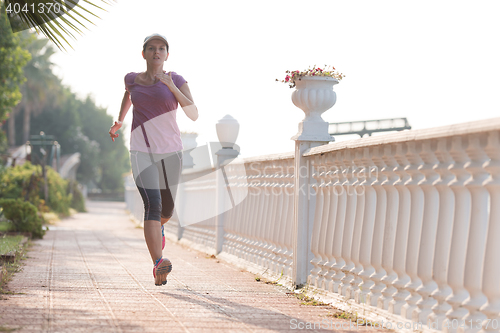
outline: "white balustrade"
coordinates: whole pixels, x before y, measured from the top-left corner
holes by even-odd
[[[432,311],[431,309],[438,302],[429,295],[437,289],[437,284],[433,279],[432,270],[434,257],[439,210],[439,193],[434,184],[439,179],[439,175],[434,169],[438,162],[431,146],[432,140],[426,140],[422,142],[420,154],[423,164],[420,168],[421,173],[425,176],[424,180],[419,183],[424,195],[424,210],[418,260],[418,278],[422,281],[422,285],[416,290],[422,299],[417,302],[417,309],[413,312],[412,317],[413,321],[427,324],[427,318]]]
[[[357,172],[357,178],[353,185],[356,191],[357,201],[354,226],[354,230],[351,253],[351,259],[354,265],[354,266],[349,272],[353,277],[350,281],[345,294],[346,298],[350,299],[354,298],[359,285],[363,281],[359,275],[363,268],[360,261],[360,248],[363,225],[363,221],[365,205],[365,188],[362,184],[365,182],[366,174],[362,171],[363,169],[362,164],[363,148],[357,148],[354,153],[354,168],[353,172]]]
[[[371,280],[371,276],[375,273],[375,268],[373,267],[371,259],[372,255],[372,248],[376,214],[376,205],[377,199],[375,190],[372,186],[376,179],[373,172],[374,168],[370,148],[366,146],[363,150],[362,165],[363,163],[363,171],[366,175],[364,181],[360,184],[364,189],[364,200],[363,219],[361,237],[359,260],[363,270],[358,274],[362,281],[355,292],[355,300],[359,303],[366,303],[366,298],[371,288],[375,283]]]
[[[442,325],[446,318],[446,313],[451,310],[451,306],[446,302],[446,298],[450,296],[452,292],[447,279],[453,227],[453,218],[455,202],[455,197],[450,185],[455,178],[454,174],[450,172],[450,168],[453,164],[453,160],[448,150],[449,139],[445,138],[441,138],[437,140],[437,146],[435,154],[439,162],[435,170],[439,175],[440,178],[434,184],[439,193],[439,213],[437,231],[437,235],[439,235],[439,242],[436,240],[433,267],[433,275],[438,288],[430,295],[438,302],[433,308],[428,320],[431,322],[438,322],[437,328],[441,329]]]
[[[353,238],[355,224],[357,197],[356,188],[352,185],[358,181],[355,172],[355,166],[352,160],[351,154],[352,150],[346,150],[343,155],[343,164],[345,168],[342,172],[344,175],[346,180],[343,185],[347,197],[346,210],[346,217],[344,225],[344,233],[342,236],[342,251],[341,258],[344,260],[345,264],[340,268],[343,275],[341,282],[337,290],[333,290],[333,285],[329,290],[338,293],[342,295],[346,295],[347,289],[354,277],[350,272],[355,266],[351,258]]]
[[[338,151],[335,155],[335,166],[336,182],[332,184],[332,195],[338,197],[336,208],[335,210],[330,209],[331,215],[335,217],[335,223],[328,227],[327,238],[333,240],[333,244],[327,247],[327,254],[329,258],[329,262],[327,264],[329,271],[325,281],[323,288],[332,291],[337,292],[345,273],[340,270],[345,266],[345,261],[342,257],[342,246],[344,229],[346,217],[347,201],[347,194],[344,185],[347,180],[344,173],[345,167],[343,160],[343,152]]]
[[[381,292],[386,286],[380,281],[386,276],[386,272],[382,266],[382,259],[384,235],[386,226],[387,200],[387,193],[382,184],[387,178],[381,171],[385,166],[380,149],[378,146],[372,148],[372,159],[375,165],[370,172],[374,173],[375,181],[370,185],[374,188],[376,195],[376,208],[371,260],[371,262],[376,272],[369,277],[376,283],[370,288],[370,291],[367,296],[367,303],[373,306],[377,306],[379,298],[382,296]]]
[[[411,200],[410,215],[410,221],[407,252],[406,265],[406,272],[410,278],[410,282],[404,287],[410,292],[410,296],[406,298],[406,303],[401,310],[401,315],[407,319],[412,319],[413,312],[416,308],[416,304],[422,297],[415,291],[423,284],[418,276],[418,258],[421,236],[424,208],[424,194],[419,184],[425,177],[419,169],[423,164],[418,152],[420,144],[411,141],[407,143],[407,157],[410,164],[404,169],[412,177],[405,185],[409,188]]]
[[[397,291],[393,298],[389,303],[389,312],[398,315],[402,314],[402,308],[406,303],[406,298],[411,294],[405,287],[411,280],[406,270],[410,221],[411,203],[411,197],[409,188],[405,185],[410,181],[410,175],[404,170],[409,163],[406,157],[406,144],[397,142],[394,157],[398,164],[393,171],[400,177],[394,184],[398,192],[399,198],[398,220],[397,224],[394,259],[394,270],[397,275],[397,279],[393,282],[393,286]]]
[[[394,185],[400,178],[394,171],[398,165],[392,152],[395,147],[392,145],[385,145],[382,158],[384,163],[379,172],[384,175],[386,179],[381,183],[386,193],[387,203],[384,237],[383,238],[382,267],[386,274],[380,281],[385,285],[381,292],[382,296],[378,300],[377,307],[387,310],[397,290],[393,285],[394,281],[398,278],[394,268],[395,244],[398,219],[399,194]]]
[[[471,205],[471,196],[469,190],[465,187],[465,183],[470,178],[470,174],[464,168],[470,161],[465,151],[464,144],[466,137],[456,136],[451,139],[452,143],[450,153],[455,163],[450,167],[450,171],[455,175],[455,179],[450,185],[455,197],[454,216],[453,229],[451,241],[450,258],[448,270],[448,283],[452,290],[452,294],[445,300],[451,305],[452,309],[447,312],[447,319],[443,324],[443,332],[455,333],[459,327],[454,323],[459,323],[468,311],[460,305],[470,296],[464,284],[466,252],[467,250],[467,240],[470,227]]]
[[[321,287],[321,280],[323,280],[326,273],[324,270],[324,264],[326,263],[327,259],[319,254],[324,253],[324,249],[326,240],[326,228],[328,224],[328,208],[330,204],[329,192],[325,189],[327,185],[325,181],[326,176],[326,172],[318,170],[318,168],[314,168],[313,177],[316,181],[312,186],[316,198],[315,219],[313,226],[311,245],[311,251],[314,256],[311,262],[314,267],[311,271],[308,277],[308,283],[317,287]],[[317,161],[321,159],[321,156],[316,156],[316,162],[312,165],[321,165],[321,162]]]
[[[486,319],[486,315],[478,310],[488,301],[482,290],[482,279],[486,246],[488,223],[489,199],[489,194],[487,190],[484,186],[484,182],[488,179],[490,175],[483,167],[485,163],[489,159],[484,150],[486,134],[473,134],[468,136],[468,146],[466,151],[471,161],[466,167],[466,170],[470,172],[472,177],[465,184],[466,188],[471,192],[471,222],[470,226],[465,267],[465,275],[464,284],[470,296],[463,305],[468,311],[468,315],[462,320],[472,323],[472,325],[467,325],[465,329],[458,331],[469,332],[475,332],[480,331],[474,327],[478,321],[480,323]]]
[[[498,282],[500,281],[500,265],[497,264],[500,251],[500,154],[500,132],[488,132],[488,138],[487,145],[484,150],[490,159],[483,168],[492,175],[484,184],[490,195],[490,211],[487,244],[484,263],[484,270],[482,291],[488,299],[488,303],[480,309],[482,313],[486,315],[487,319],[483,321],[482,332],[497,332],[500,327],[500,286]]]
[[[296,189],[294,153],[280,154],[235,160],[225,167],[227,171],[235,170],[237,175],[228,178],[234,197],[247,196],[224,214],[224,243],[220,254],[292,281],[294,277],[294,238],[294,213],[297,193],[301,191],[311,198],[306,212],[295,212],[304,215],[310,226],[309,262],[299,264],[308,268],[307,281],[312,288],[328,294],[354,309],[374,309],[374,313],[389,319],[411,320],[444,332],[499,332],[500,321],[500,118],[490,120],[433,129],[410,131],[318,146],[304,149],[301,177],[308,178],[307,188]],[[200,221],[186,226],[181,237],[209,247],[214,245],[214,217],[206,217],[215,196],[215,178],[212,170],[184,170],[178,209],[179,220]],[[133,189],[127,186],[126,203],[132,213],[135,209]],[[167,231],[175,232],[175,223]]]

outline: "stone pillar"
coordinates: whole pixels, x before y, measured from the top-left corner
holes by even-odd
[[[306,283],[310,268],[311,251],[310,249],[315,207],[315,197],[312,193],[311,187],[315,182],[310,161],[302,155],[311,148],[322,145],[334,140],[328,133],[329,124],[321,118],[321,114],[333,106],[336,101],[336,95],[332,88],[339,81],[330,77],[304,77],[296,82],[296,89],[292,94],[292,100],[295,105],[303,110],[306,116],[299,124],[299,132],[290,139],[295,140],[295,175],[294,184],[295,188],[294,201],[293,253],[292,282],[298,288]]]
[[[238,156],[239,152],[233,148],[235,142],[238,135],[239,125],[235,119],[229,115],[225,115],[216,125],[217,134],[222,147],[223,148],[215,153],[217,155],[216,170],[216,213],[216,233],[215,250],[216,254],[221,253],[224,239],[224,218],[226,209],[226,205],[231,204],[234,209],[234,202],[224,167],[226,165],[231,161]],[[232,201],[229,203],[226,201],[228,200]]]

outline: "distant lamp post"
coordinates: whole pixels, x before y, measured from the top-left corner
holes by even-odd
[[[56,171],[59,171],[60,147],[54,136],[50,135],[46,135],[42,130],[39,135],[30,135],[30,141],[27,142],[27,153],[29,149],[30,159],[33,164],[39,163],[42,167],[42,173],[44,180],[44,199],[47,203],[49,198],[48,189],[48,184],[46,167],[47,165],[52,166],[54,158],[56,158]]]
[[[227,196],[231,203],[231,207],[235,207],[234,199],[232,195],[227,176],[224,167],[228,163],[239,155],[239,152],[233,148],[239,132],[239,123],[231,115],[226,115],[216,123],[216,130],[222,149],[216,152],[217,157],[216,172],[216,215],[216,232],[215,253],[217,254],[222,251],[224,235],[224,212],[228,210],[226,206]]]
[[[218,137],[223,149],[232,149],[236,140],[238,136],[239,130],[239,124],[236,119],[229,115],[227,115],[220,119],[216,125],[216,129]]]
[[[32,151],[30,141],[27,141],[25,145],[26,153],[26,160],[30,161],[31,163],[31,153]]]

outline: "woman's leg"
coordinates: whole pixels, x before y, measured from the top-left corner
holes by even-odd
[[[144,235],[149,252],[155,267],[153,269],[153,274],[155,278],[155,285],[159,286],[167,283],[167,276],[170,272],[172,268],[171,262],[166,258],[162,258],[162,241],[161,221],[160,217],[161,213],[161,204],[160,191],[148,189],[139,188],[145,204]]]
[[[151,160],[149,154],[138,152],[131,152],[131,164],[135,182],[144,203],[144,232],[145,238],[153,263],[162,256],[162,242],[161,227],[160,223],[161,209],[160,179],[157,167]]]
[[[160,217],[161,207],[160,190],[149,189],[138,186],[138,188],[144,203],[144,209],[145,213],[144,220],[144,232],[145,240],[153,262],[154,264],[162,255],[162,238]]]
[[[162,239],[161,226],[159,221],[153,220],[145,220],[144,223],[144,234],[147,246],[151,256],[153,262],[162,257]]]
[[[182,151],[172,153],[161,160],[161,163],[158,163],[158,172],[162,175],[161,192],[162,207],[161,218],[161,225],[167,223],[172,216],[174,211],[174,203],[180,179],[182,168]]]

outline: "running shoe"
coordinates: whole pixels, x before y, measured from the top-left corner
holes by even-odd
[[[167,283],[167,277],[169,273],[170,273],[172,269],[172,265],[169,259],[160,257],[161,258],[157,259],[155,265],[153,269],[153,275],[155,279],[155,285],[159,286],[164,285]],[[164,277],[164,280],[161,278]]]

